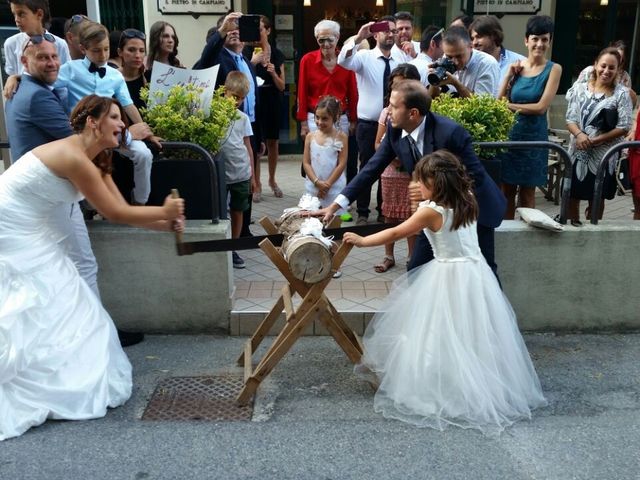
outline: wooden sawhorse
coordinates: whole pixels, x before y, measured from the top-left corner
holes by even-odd
[[[317,314],[319,319],[353,363],[359,363],[364,349],[359,337],[348,325],[324,293],[326,287],[332,279],[332,274],[340,268],[353,246],[343,242],[332,259],[331,272],[324,280],[314,284],[308,284],[294,277],[284,256],[269,240],[265,239],[260,243],[260,247],[289,283],[282,288],[282,292],[275,304],[245,345],[244,349],[238,360],[238,364],[244,367],[244,386],[236,400],[238,404],[244,405],[253,397],[260,384],[270,373],[298,339]],[[255,368],[252,368],[252,356],[280,315],[284,308],[286,321],[284,326]],[[274,225],[266,218],[260,221],[268,234],[278,233]],[[292,296],[297,292],[303,299],[296,311],[293,307]]]

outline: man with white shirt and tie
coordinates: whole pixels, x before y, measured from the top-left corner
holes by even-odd
[[[481,250],[489,265],[497,276],[497,268],[494,257],[494,229],[501,223],[506,207],[506,200],[499,188],[489,176],[473,151],[471,137],[465,129],[451,120],[430,112],[431,99],[420,82],[416,80],[407,80],[394,85],[389,104],[390,123],[385,136],[379,148],[367,164],[347,186],[330,206],[318,212],[326,221],[330,220],[338,209],[345,208],[356,199],[362,190],[367,190],[396,156],[401,161],[406,171],[412,172],[419,158],[440,149],[446,149],[458,156],[474,182],[474,190],[479,206],[479,215],[477,223],[478,237]],[[424,264],[433,259],[433,252],[425,236],[422,232],[418,237],[408,266],[409,270]],[[412,201],[421,201],[419,188],[411,188],[409,193]]]
[[[370,28],[375,22],[369,22],[361,27],[355,39],[347,41],[341,50],[337,61],[339,65],[355,72],[359,97],[357,106],[358,120],[356,135],[360,160],[360,171],[364,168],[375,151],[375,140],[380,114],[383,108],[383,101],[386,95],[388,86],[388,79],[391,71],[402,62],[391,54],[391,50],[395,43],[396,30],[394,16],[385,16],[377,23],[388,22],[388,30],[371,33]],[[366,224],[370,212],[369,207],[371,193],[370,184],[368,189],[363,189],[357,201],[358,224]],[[372,35],[376,41],[376,47],[371,50],[358,50],[360,43]],[[382,198],[380,184],[378,184],[377,200],[378,220],[382,220],[381,211]]]

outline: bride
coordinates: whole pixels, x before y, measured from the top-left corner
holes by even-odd
[[[53,211],[84,196],[110,221],[161,230],[182,229],[184,200],[167,197],[162,207],[129,206],[121,196],[110,175],[111,167],[110,149],[118,147],[125,127],[122,107],[113,99],[90,95],[78,103],[71,115],[71,124],[75,135],[36,148],[25,155],[0,176],[0,440],[18,436],[49,418],[75,420],[104,417],[107,407],[118,407],[128,400],[132,390],[131,366],[119,343],[114,324],[96,296],[80,276],[61,244],[63,235],[51,220]]]

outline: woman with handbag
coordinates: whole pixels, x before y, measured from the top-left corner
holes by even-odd
[[[571,134],[569,150],[573,166],[569,207],[569,218],[573,226],[581,226],[580,215],[580,200],[589,200],[589,205],[585,212],[586,220],[590,219],[592,201],[597,173],[604,155],[611,146],[622,141],[632,123],[632,106],[629,90],[617,81],[621,60],[619,52],[615,48],[609,47],[602,50],[596,58],[592,75],[588,83],[576,81],[566,95],[568,106],[566,116],[567,128]],[[615,170],[615,161],[610,158],[611,162],[605,169],[603,198],[611,199],[615,196],[616,184],[613,174]],[[602,218],[604,207],[603,200],[598,217]]]
[[[528,50],[528,58],[511,64],[502,84],[499,97],[507,99],[509,109],[517,113],[516,122],[509,135],[509,140],[526,141],[548,141],[547,111],[557,91],[562,71],[562,66],[546,59],[546,52],[550,49],[554,26],[552,19],[548,16],[538,15],[530,18],[527,23],[525,35],[525,44]],[[519,198],[519,207],[535,208],[535,187],[547,184],[547,167],[548,153],[546,149],[532,149],[528,150],[513,150],[501,155],[501,187],[507,199],[507,208],[504,219],[514,219],[517,194]]]

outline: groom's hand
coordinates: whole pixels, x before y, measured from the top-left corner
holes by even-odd
[[[333,202],[330,206],[321,209],[311,213],[312,216],[318,217],[322,217],[323,224],[328,225],[332,221],[336,211],[339,209],[339,205]]]

